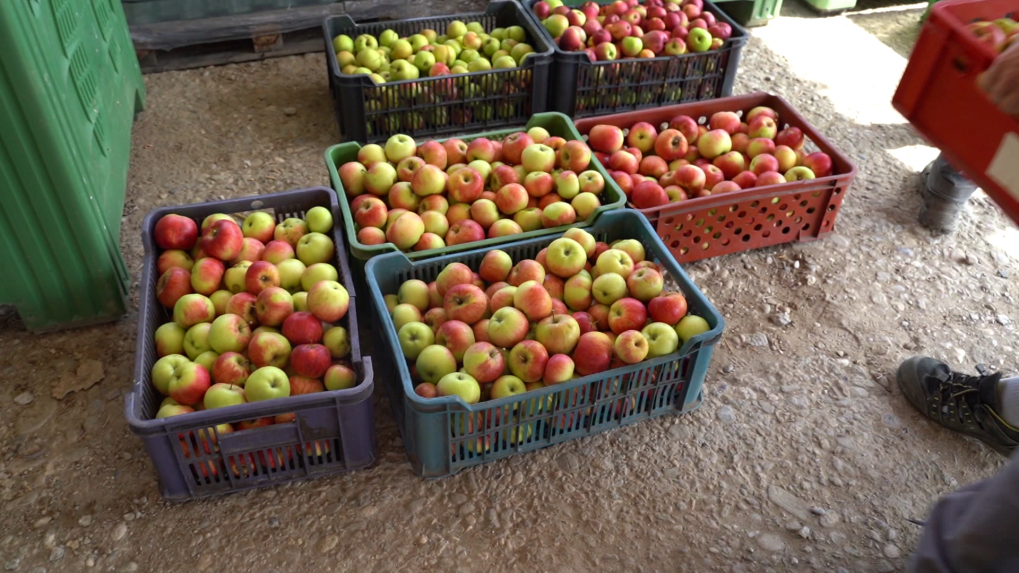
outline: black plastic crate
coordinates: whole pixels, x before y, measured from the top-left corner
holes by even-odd
[[[382,141],[399,132],[417,139],[473,131],[489,130],[526,124],[532,114],[546,111],[553,55],[553,42],[516,1],[497,1],[489,4],[485,12],[364,24],[356,24],[349,16],[330,17],[323,22],[331,96],[343,139],[365,143]],[[379,84],[366,75],[342,74],[332,46],[333,38],[343,33],[353,37],[362,34],[378,35],[386,29],[392,29],[402,36],[411,35],[427,28],[443,31],[454,20],[481,22],[487,31],[497,27],[521,26],[527,34],[527,41],[535,50],[520,67],[390,82]]]
[[[336,195],[332,189],[321,187],[229,200],[155,209],[146,216],[141,229],[145,253],[140,285],[139,323],[137,332],[133,389],[125,398],[125,416],[133,432],[141,438],[158,475],[163,496],[174,502],[333,474],[372,465],[376,454],[373,399],[374,373],[370,357],[362,357],[356,317],[356,298]],[[162,397],[151,383],[151,369],[157,358],[153,334],[158,327],[171,320],[172,310],[161,307],[155,294],[159,250],[153,239],[154,226],[162,216],[172,213],[189,217],[201,224],[204,217],[216,213],[238,214],[259,210],[270,212],[278,222],[288,217],[302,217],[313,206],[327,207],[333,213],[334,227],[331,234],[336,250],[334,265],[351,298],[347,315],[338,323],[347,329],[351,347],[350,361],[359,382],[354,388],[313,393],[202,411],[160,419],[155,418]],[[215,428],[220,425],[291,413],[295,414],[296,420],[222,435]],[[214,436],[215,449],[207,446],[207,436]]]
[[[549,90],[549,110],[563,113],[577,119],[581,118],[731,96],[741,51],[748,40],[748,33],[723,11],[708,0],[704,1],[704,11],[712,13],[717,21],[728,23],[732,28],[732,34],[718,50],[674,56],[592,62],[585,52],[567,52],[559,49],[531,8],[539,0],[521,0],[530,19],[554,48],[554,62]],[[584,0],[564,0],[564,5],[580,7]],[[600,0],[599,5],[611,4],[611,0]]]

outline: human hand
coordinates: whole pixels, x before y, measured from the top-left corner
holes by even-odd
[[[1016,41],[995,59],[987,72],[980,77],[980,87],[987,93],[988,97],[1006,113],[1015,117],[1019,117],[1019,41]]]

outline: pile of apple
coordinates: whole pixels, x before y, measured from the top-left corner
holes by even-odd
[[[535,127],[526,132],[513,133],[501,141],[478,138],[467,143],[459,139],[426,142],[419,146],[407,135],[395,134],[384,145],[370,144],[359,149],[357,160],[344,163],[338,171],[357,229],[356,239],[363,245],[391,243],[403,251],[422,251],[585,221],[601,204],[600,195],[606,186],[603,176],[591,167],[592,151],[583,141],[550,136],[546,129]]]
[[[493,29],[488,33],[479,22],[452,21],[442,35],[431,29],[425,29],[408,37],[401,37],[395,30],[387,29],[377,36],[362,34],[355,38],[342,34],[333,38],[333,48],[342,73],[350,75],[367,74],[378,84],[389,82],[499,69],[517,68],[535,50],[526,41],[526,31],[520,26]]]
[[[832,159],[823,152],[805,153],[805,136],[798,127],[788,127],[779,131],[779,115],[770,107],[758,106],[749,111],[742,120],[736,112],[717,112],[710,117],[707,126],[699,125],[695,118],[685,115],[675,116],[661,132],[651,123],[637,122],[625,133],[620,127],[601,124],[592,128],[587,136],[589,145],[634,206],[639,209],[659,207],[671,202],[832,175]]]
[[[562,50],[572,52],[585,51],[592,61],[608,61],[627,58],[652,58],[664,56],[677,56],[691,52],[704,52],[720,48],[732,33],[731,25],[717,21],[711,12],[703,11],[703,0],[664,1],[660,0],[619,0],[603,5],[588,0],[578,9],[572,9],[558,0],[540,0],[533,5],[533,11]]]
[[[154,334],[157,359],[151,370],[152,384],[165,398],[160,405],[156,418],[184,415],[195,411],[356,386],[355,372],[344,359],[350,352],[349,331],[339,324],[348,312],[349,296],[331,262],[335,260],[335,244],[329,236],[334,221],[327,208],[315,207],[306,212],[306,219],[289,218],[277,224],[268,212],[251,212],[240,225],[230,214],[210,214],[199,227],[193,219],[175,214],[163,216],[154,227],[154,241],[163,250],[158,257],[156,295],[161,305],[172,310],[172,321],[161,325]],[[294,420],[293,413],[217,426],[218,434]]]
[[[705,319],[689,314],[684,295],[663,291],[663,274],[656,263],[646,259],[643,244],[633,239],[604,244],[580,228],[572,228],[537,254],[536,258],[514,262],[504,250],[489,250],[475,272],[463,263],[450,263],[430,284],[413,278],[401,284],[397,293],[385,296],[403,355],[408,360],[417,395],[427,398],[456,395],[469,404],[506,397],[676,352],[681,342],[710,329]]]
[[[982,21],[970,23],[967,28],[981,43],[985,43],[992,48],[997,55],[1019,42],[1019,24],[1011,18],[1006,17],[991,21]]]

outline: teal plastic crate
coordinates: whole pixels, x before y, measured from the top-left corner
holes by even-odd
[[[364,263],[376,255],[399,251],[394,244],[388,242],[378,245],[364,245],[357,238],[357,230],[349,205],[349,201],[338,174],[338,169],[345,163],[356,160],[361,144],[354,142],[348,142],[329,147],[324,154],[333,187],[337,192],[347,240],[351,253],[351,266],[358,288],[364,288]],[[543,127],[553,136],[563,137],[566,141],[583,139],[571,120],[565,115],[555,112],[533,114],[526,127],[456,136],[468,142],[476,138],[502,139],[515,132],[536,127]],[[536,230],[507,237],[491,238],[476,242],[423,251],[406,253],[407,258],[415,260],[484,248],[489,248],[515,241],[564,232],[567,226]],[[622,208],[625,204],[626,198],[618,187],[609,183],[613,180],[601,164],[592,158],[590,168],[600,172],[607,183],[601,197],[602,204],[590,217],[589,221],[578,222],[573,225],[584,228],[594,223],[603,213]]]
[[[242,15],[271,10],[284,10],[302,7],[337,3],[338,0],[164,0],[122,0],[127,19],[130,25],[149,24],[171,21],[191,20]]]
[[[606,212],[587,230],[599,240],[638,239],[645,247],[647,259],[660,263],[686,297],[691,313],[705,318],[712,329],[688,341],[672,354],[514,396],[469,405],[458,397],[422,398],[414,392],[409,370],[383,295],[396,293],[401,283],[412,278],[430,282],[451,262],[462,262],[476,271],[488,248],[414,262],[400,252],[374,257],[367,263],[366,272],[373,314],[374,362],[383,381],[413,469],[423,477],[444,477],[461,469],[601,432],[665,414],[690,412],[702,402],[702,387],[714,348],[724,329],[724,319],[681,268],[644,217],[630,209]],[[562,233],[499,245],[515,262],[534,257]]]
[[[0,304],[14,304],[27,328],[36,332],[115,319],[124,313],[129,276],[119,251],[120,228],[130,153],[130,134],[135,113],[144,106],[144,88],[120,0],[21,0],[0,2],[0,187],[0,256],[5,262],[5,278],[0,283]]]

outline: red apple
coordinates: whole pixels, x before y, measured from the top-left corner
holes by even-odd
[[[156,224],[153,235],[156,243],[161,249],[173,249],[188,250],[195,246],[198,235],[198,226],[196,222],[189,218],[174,214],[162,216]]]

